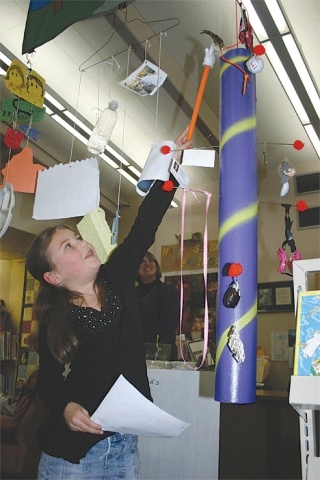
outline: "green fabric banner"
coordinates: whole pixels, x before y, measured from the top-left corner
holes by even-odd
[[[44,44],[53,39],[67,28],[76,22],[97,15],[103,15],[118,10],[120,5],[131,3],[136,0],[127,0],[125,3],[118,0],[30,0],[29,8],[26,23],[22,48],[22,54],[31,53],[35,48]]]

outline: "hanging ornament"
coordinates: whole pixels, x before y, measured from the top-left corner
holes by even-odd
[[[227,276],[232,277],[232,281],[229,285],[223,297],[223,306],[230,308],[235,308],[240,300],[240,291],[238,282],[237,277],[241,275],[243,270],[241,263],[226,263],[223,268],[222,274]]]
[[[7,230],[12,219],[12,210],[15,204],[15,199],[13,187],[11,183],[7,182],[0,189],[0,237],[1,239]]]
[[[293,144],[294,149],[298,150],[302,150],[303,149],[305,144],[300,140],[295,140]]]
[[[285,226],[285,239],[283,243],[282,242],[282,247],[277,250],[277,254],[280,261],[280,264],[277,270],[278,273],[284,274],[292,276],[293,267],[292,263],[296,260],[300,260],[302,258],[301,251],[297,250],[291,229],[293,222],[290,217],[290,210],[291,204],[281,204],[281,206],[285,208],[285,216],[284,220]],[[285,251],[286,245],[290,247],[292,253],[288,259]],[[302,201],[301,207],[307,209],[308,207],[306,203]],[[286,268],[288,268],[289,272],[290,273],[286,273]]]
[[[309,207],[308,207],[307,203],[303,200],[299,200],[296,204],[296,208],[298,212],[303,212],[307,210],[308,210]]]
[[[233,279],[231,283],[229,285],[223,297],[223,305],[226,307],[231,308],[235,308],[237,305],[240,299],[240,293],[239,286],[237,280]]]
[[[5,133],[4,140],[4,144],[9,148],[14,149],[18,149],[20,146],[21,142],[24,137],[23,133],[11,127],[8,127]]]
[[[264,63],[263,59],[255,55],[254,55],[247,60],[246,65],[247,68],[250,73],[255,74],[256,74],[262,71],[264,67]]]
[[[282,186],[280,193],[280,197],[283,197],[288,193],[289,189],[289,178],[292,178],[296,173],[296,171],[293,166],[289,159],[286,156],[279,165],[278,168],[278,172],[281,178],[281,182]]]
[[[244,346],[242,341],[240,338],[239,332],[236,326],[237,325],[232,325],[228,333],[228,340],[227,344],[235,360],[240,363],[243,363],[245,359],[245,355]]]

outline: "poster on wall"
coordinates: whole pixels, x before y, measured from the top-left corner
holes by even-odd
[[[202,241],[198,241],[186,242],[185,240],[183,248],[183,259],[181,263],[181,245],[179,244],[163,245],[161,249],[161,268],[162,272],[175,272],[182,268],[182,269],[187,271],[203,269],[203,250],[204,246]],[[208,247],[207,251],[208,255],[208,269],[216,269],[218,266],[218,240],[210,240],[208,243]]]
[[[304,292],[300,292],[298,297],[297,314],[296,341],[295,348],[294,375],[310,376],[320,376],[320,291],[308,291]]]

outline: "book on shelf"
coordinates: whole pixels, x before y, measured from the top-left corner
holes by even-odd
[[[16,335],[14,335],[9,331],[3,331],[5,332],[0,332],[0,359],[1,361],[10,360],[16,360],[17,352],[17,344]]]

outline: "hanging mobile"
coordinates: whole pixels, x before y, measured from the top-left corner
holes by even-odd
[[[230,308],[235,308],[239,302],[241,294],[240,293],[239,285],[237,280],[237,276],[241,275],[242,271],[242,266],[238,263],[232,263],[228,265],[227,275],[232,278],[232,280],[223,296],[223,306]]]

